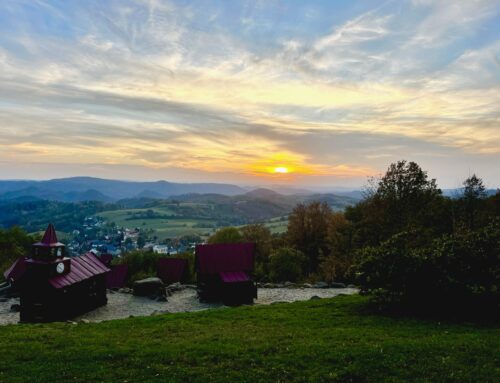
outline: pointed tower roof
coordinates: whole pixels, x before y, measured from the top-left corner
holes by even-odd
[[[63,244],[58,241],[56,232],[55,228],[53,224],[49,224],[41,241],[37,243],[34,244],[34,246],[55,247],[60,247],[65,245]]]
[[[58,241],[56,231],[54,225],[50,223],[47,228],[43,237],[41,241],[41,243],[48,245],[59,242]]]

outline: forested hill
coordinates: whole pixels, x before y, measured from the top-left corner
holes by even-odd
[[[41,200],[23,201],[0,201],[0,228],[9,228],[14,226],[18,226],[29,232],[36,232],[45,229],[48,223],[54,223],[59,231],[69,232],[75,229],[80,228],[86,218],[104,210],[110,210],[119,208],[119,205],[105,204],[101,202],[89,201],[74,203]]]
[[[49,221],[54,223],[59,230],[67,232],[80,227],[86,217],[92,216],[104,211],[114,211],[124,209],[148,209],[161,208],[180,218],[212,220],[220,225],[238,225],[261,221],[289,214],[296,205],[302,202],[319,201],[326,202],[335,210],[343,210],[346,206],[355,204],[357,200],[353,198],[331,194],[293,195],[286,196],[267,189],[257,189],[249,192],[233,196],[213,193],[203,194],[190,193],[161,199],[143,196],[136,198],[123,199],[113,203],[102,201],[90,201],[68,202],[52,201],[30,197],[19,197],[15,199],[0,200],[0,227],[20,226],[29,232],[34,232],[44,229]],[[154,219],[155,215],[148,218]]]
[[[245,193],[246,190],[236,185],[212,183],[174,183],[165,181],[147,182],[139,182],[111,180],[87,177],[76,177],[72,178],[55,179],[44,181],[14,181],[4,180],[0,181],[0,200],[15,200],[21,198],[40,199],[67,202],[77,202],[91,200],[105,202],[115,201],[126,198],[144,197],[157,198],[167,198],[174,195],[190,193],[216,193],[226,195],[235,195]]]

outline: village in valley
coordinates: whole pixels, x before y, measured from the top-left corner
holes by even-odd
[[[130,251],[140,249],[148,250],[158,254],[167,255],[175,255],[179,253],[190,252],[194,251],[196,245],[202,243],[202,237],[193,235],[187,235],[180,238],[164,239],[162,243],[158,243],[153,230],[146,230],[139,227],[131,228],[118,227],[105,221],[99,217],[86,217],[83,224],[80,229],[75,229],[67,236],[72,239],[68,242],[68,253],[72,255],[76,255],[91,251],[95,255],[108,254],[118,258],[123,254]]]

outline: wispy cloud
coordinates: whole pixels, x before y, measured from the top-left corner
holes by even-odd
[[[263,3],[247,8],[201,3],[180,4],[161,0],[72,3],[21,1],[0,3],[0,160],[4,163],[31,163],[37,161],[52,164],[87,164],[154,169],[160,176],[178,176],[177,168],[196,173],[240,175],[238,179],[266,180],[270,169],[281,164],[295,170],[297,177],[285,181],[333,183],[350,177],[360,184],[366,175],[380,172],[388,161],[408,156],[425,162],[434,157],[433,172],[449,176],[439,161],[446,156],[467,167],[500,160],[500,133],[499,8],[497,2],[383,2],[368,10],[365,3],[352,3],[352,9],[317,3],[315,12],[293,3]],[[493,167],[483,170],[491,179],[500,175]],[[460,177],[458,166],[453,177]],[[329,15],[341,14],[329,21]]]

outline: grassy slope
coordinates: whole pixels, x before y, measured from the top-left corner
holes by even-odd
[[[0,328],[0,346],[3,351],[0,360],[0,382],[7,382],[112,382],[132,382],[167,381],[191,382],[230,381],[267,382],[271,381],[350,382],[500,382],[498,358],[500,354],[500,329],[463,324],[449,324],[357,314],[364,301],[361,297],[354,296],[288,304],[219,310],[112,321],[99,324],[65,324],[9,326]]]
[[[181,217],[177,218],[146,218],[130,219],[134,213],[137,214],[144,213],[149,209],[123,209],[125,210],[108,211],[97,214],[99,216],[110,222],[114,222],[119,227],[133,228],[138,227],[144,229],[153,229],[160,240],[167,238],[181,236],[189,234],[196,234],[200,235],[213,232],[214,228],[200,227],[192,227],[195,225],[202,225],[204,224],[213,225],[216,221],[204,219],[194,220],[196,219],[186,219]],[[151,208],[155,213],[163,215],[172,215],[176,213],[166,208]]]

